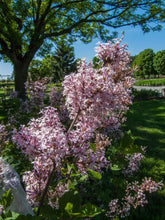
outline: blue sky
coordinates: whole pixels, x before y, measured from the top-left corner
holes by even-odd
[[[128,51],[131,52],[131,55],[136,55],[138,54],[145,49],[152,48],[155,53],[161,50],[165,50],[165,25],[164,25],[162,30],[158,32],[152,32],[144,34],[140,28],[140,27],[133,28],[129,27],[121,28],[117,30],[119,33],[119,37],[121,37],[123,29],[125,31],[125,35],[123,41],[121,42],[129,44],[128,45]],[[96,53],[94,49],[99,39],[94,39],[91,43],[87,44],[83,44],[83,43],[79,41],[74,44],[75,50],[75,54],[76,58],[86,58],[88,62],[94,57]],[[11,75],[13,68],[11,64],[10,63],[6,63],[0,62],[0,75],[7,75],[7,74]]]

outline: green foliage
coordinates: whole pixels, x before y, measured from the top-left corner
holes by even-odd
[[[66,41],[63,40],[58,44],[56,49],[54,53],[52,55],[52,60],[54,60],[52,67],[51,65],[53,72],[52,70],[53,80],[54,82],[60,80],[58,81],[62,81],[64,77],[64,76],[76,71],[76,63],[74,55],[74,49],[72,45]]]
[[[94,68],[98,69],[102,66],[99,64],[99,58],[98,58],[95,56],[92,61],[93,63]]]
[[[100,180],[101,180],[102,177],[100,173],[96,171],[94,171],[90,169],[88,169],[87,172],[88,176],[93,180],[97,180],[95,181]]]
[[[159,75],[165,75],[165,50],[161,50],[163,51],[158,51],[155,56],[153,62],[154,68],[158,74]]]
[[[10,189],[3,194],[1,199],[0,200],[0,205],[4,206],[3,207],[3,208],[2,212],[0,216],[0,220],[11,220],[18,219],[16,218],[20,215],[19,214],[12,212],[8,209],[10,206],[13,200],[13,196],[11,192],[11,189]]]
[[[13,200],[13,196],[10,189],[8,191],[4,193],[1,200],[0,199],[0,204],[5,208],[3,209],[7,209],[11,204]]]
[[[160,92],[155,90],[140,89],[142,90],[138,91],[137,89],[133,89],[132,93],[133,97],[133,99],[137,101],[137,100],[141,101],[139,100],[144,100],[156,98],[160,97]]]
[[[136,145],[135,144],[135,139],[132,134],[130,130],[126,132],[125,131],[123,138],[121,140],[120,144],[120,148],[119,148],[121,152],[125,154],[125,155],[129,154],[138,153],[136,152],[141,152],[141,148]]]
[[[74,55],[74,49],[71,45],[71,44],[64,41],[64,40],[60,42],[59,42],[55,51],[56,52],[49,54],[51,55],[46,55],[44,59],[40,60],[34,60],[32,61],[30,66],[29,71],[31,77],[34,81],[38,79],[39,78],[48,77],[52,77],[52,78],[54,82],[61,81],[63,80],[64,76],[76,70],[76,63]]]
[[[31,168],[31,164],[27,158],[22,154],[21,149],[19,149],[15,146],[9,143],[6,143],[5,147],[1,148],[1,157],[13,167],[20,176],[22,176],[23,172],[24,172],[30,168]]]
[[[151,77],[149,76],[154,73],[153,63],[154,53],[152,49],[145,49],[145,50],[139,53],[140,54],[136,56],[133,62],[133,64],[138,66],[138,71],[134,74],[137,76],[143,77],[143,78],[147,77]]]
[[[93,217],[101,213],[101,211],[97,206],[93,205],[89,202],[85,203],[82,201],[78,192],[74,190],[71,190],[67,192],[59,199],[59,209],[54,209],[49,206],[44,206],[42,207],[40,216],[42,216],[47,219],[47,218],[50,220],[61,219],[65,219],[67,220],[72,219],[76,220],[81,219],[87,217]]]

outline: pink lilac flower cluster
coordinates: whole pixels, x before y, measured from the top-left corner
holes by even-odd
[[[50,93],[49,94],[49,99],[50,105],[54,107],[58,107],[58,106],[62,105],[64,100],[63,101],[63,96],[62,92],[63,94],[62,88],[58,88],[54,86],[53,87]]]
[[[141,184],[137,181],[128,184],[126,189],[125,191],[125,195],[122,199],[120,203],[119,204],[119,199],[115,199],[110,202],[109,205],[109,211],[107,212],[107,216],[113,219],[113,218],[117,218],[119,217],[123,218],[130,215],[131,206],[132,207],[136,208],[135,209],[140,206],[143,207],[149,201],[147,201],[145,193],[147,192],[151,193],[161,189],[163,184],[162,182],[157,183],[150,178],[147,178],[143,179]]]
[[[67,109],[64,104],[63,90],[62,87],[58,88],[54,86],[49,94],[49,99],[50,105],[57,108],[60,120],[62,123],[69,126],[71,123],[71,121],[69,117],[69,113]]]
[[[131,80],[130,76],[133,72],[134,70],[129,66],[130,60],[130,53],[128,53],[127,48],[127,44],[124,44],[120,45],[122,40],[122,38],[120,39],[116,39],[112,40],[115,42],[108,41],[107,43],[98,43],[99,46],[95,48],[96,52],[97,52],[97,56],[99,59],[99,60],[103,62],[103,66],[106,66],[111,68],[111,74],[113,74],[112,78],[117,82],[123,81],[124,80],[125,82],[125,77],[127,77]]]
[[[0,148],[6,140],[7,135],[6,126],[2,124],[0,124]]]
[[[98,70],[93,68],[91,64],[87,65],[84,59],[79,65],[78,69],[78,73],[73,73],[65,77],[63,84],[64,90],[64,95],[66,99],[66,106],[70,113],[70,118],[74,119],[78,113],[78,117],[76,125],[76,130],[80,129],[85,125],[93,134],[93,130],[95,130],[99,127],[110,127],[114,129],[118,129],[125,118],[124,119],[123,113],[128,110],[128,106],[131,102],[130,93],[129,89],[132,85],[132,83],[126,80],[126,85],[120,82],[116,84],[109,73],[111,72],[111,68],[103,68]]]
[[[92,150],[89,142],[84,142],[83,136],[81,139],[75,141],[75,136],[73,140],[71,132],[68,134],[63,126],[60,121],[56,110],[52,107],[48,107],[41,111],[42,116],[36,119],[32,119],[26,127],[22,126],[19,132],[15,131],[13,137],[13,141],[17,143],[21,148],[24,153],[28,156],[33,165],[33,170],[31,171],[25,172],[23,180],[26,184],[26,191],[29,199],[33,205],[37,205],[40,198],[42,192],[46,185],[49,175],[53,169],[55,163],[55,171],[59,173],[61,172],[61,168],[65,166],[65,160],[66,162],[68,157],[73,158],[74,163],[82,174],[86,174],[88,168],[97,170],[101,171],[101,168],[105,167],[108,163],[105,157],[105,146],[110,143],[102,137],[104,144],[101,144],[101,138],[97,137],[97,140],[100,139],[100,142],[96,145],[97,151]],[[62,195],[59,191],[58,186],[53,190],[56,192],[55,195]],[[53,204],[50,200],[49,204]]]
[[[29,157],[30,161],[34,161],[36,157],[42,156],[43,160],[44,161],[45,161],[49,158],[53,159],[56,163],[57,168],[59,166],[60,168],[61,158],[68,153],[68,146],[65,133],[64,134],[65,129],[64,127],[59,120],[59,118],[56,110],[52,107],[48,107],[41,111],[42,116],[36,119],[31,119],[26,128],[23,124],[19,133],[15,131],[15,135],[13,136],[13,140],[19,145],[24,153]]]
[[[144,157],[145,156],[141,153],[135,153],[131,155],[126,155],[125,157],[129,162],[128,167],[123,169],[123,174],[126,176],[133,176],[134,173],[138,171],[141,164],[141,161]]]
[[[70,154],[68,145],[66,137],[65,129],[59,120],[57,112],[53,107],[48,107],[41,111],[42,116],[37,119],[32,119],[26,127],[22,125],[20,132],[15,131],[13,137],[13,141],[17,143],[21,148],[24,153],[28,156],[33,165],[33,170],[31,171],[25,172],[23,180],[26,184],[26,189],[29,201],[30,199],[32,204],[38,204],[38,202],[41,197],[41,193],[45,187],[47,182],[48,177],[52,170],[55,163],[56,172],[60,172],[64,158]]]
[[[25,83],[25,86],[27,94],[29,97],[30,101],[29,103],[31,107],[36,107],[40,109],[42,109],[44,107],[44,103],[46,87],[47,84],[50,80],[50,78],[46,77],[44,78],[40,79],[42,80],[32,81],[31,79]]]

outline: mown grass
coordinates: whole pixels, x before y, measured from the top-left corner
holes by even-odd
[[[157,79],[149,79],[139,80],[134,84],[137,86],[161,86],[165,85],[165,78],[161,78]]]
[[[135,137],[136,137],[136,143],[145,146],[149,146],[148,149],[148,154],[149,156],[153,156],[158,159],[165,159],[165,99],[157,100],[155,98],[155,100],[136,102],[131,106],[127,116],[128,119],[126,123],[126,127],[130,129]]]
[[[156,181],[162,180],[165,185],[165,99],[160,100],[155,100],[136,102],[131,107],[127,115],[128,119],[125,125],[126,130],[131,129],[132,133],[136,138],[135,142],[139,145],[147,146],[146,159],[142,164],[139,175],[143,178],[145,176],[151,177]],[[134,220],[138,219],[153,220],[157,219],[158,220],[165,220],[165,186],[162,191],[154,193],[154,194],[149,196],[149,203],[144,207],[139,209],[131,215],[128,219]]]

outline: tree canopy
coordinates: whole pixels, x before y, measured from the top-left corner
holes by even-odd
[[[48,77],[52,77],[52,79],[54,82],[61,81],[63,80],[64,76],[72,72],[76,71],[76,62],[74,54],[74,47],[69,44],[68,42],[62,41],[57,45],[57,46],[55,51],[49,54],[51,55],[47,55],[41,60],[37,60],[33,59],[30,65],[29,70],[30,75],[33,80],[37,80],[38,78],[42,78],[46,76]]]
[[[133,63],[134,64],[138,66],[138,70],[135,75],[137,75],[143,77],[143,78],[148,77],[154,73],[153,61],[154,57],[154,53],[152,49],[146,49],[144,50],[137,55],[134,60]]]
[[[159,75],[165,75],[165,50],[161,50],[163,51],[158,51],[155,56],[153,62],[154,67],[156,71],[158,74]]]
[[[27,79],[28,68],[31,61],[38,51],[40,55],[50,50],[51,45],[52,47],[52,42],[58,43],[61,37],[69,40],[70,41],[74,41],[78,38],[85,42],[90,42],[93,37],[100,37],[105,40],[110,36],[107,27],[116,28],[131,25],[133,26],[140,25],[145,33],[152,29],[153,30],[161,30],[160,22],[165,20],[165,5],[163,0],[111,0],[49,0],[0,0],[0,50],[1,58],[10,60],[13,64],[15,77],[15,89],[24,95],[24,83]]]
[[[74,47],[69,44],[68,42],[62,41],[62,42],[58,44],[56,49],[54,53],[52,55],[53,60],[55,61],[52,66],[53,70],[53,81],[59,80],[62,81],[65,75],[67,75],[76,70],[76,63],[74,53]]]

